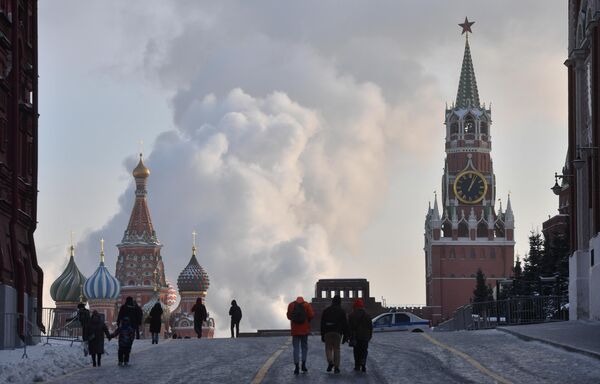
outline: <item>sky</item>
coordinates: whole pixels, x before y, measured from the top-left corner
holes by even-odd
[[[286,327],[285,304],[300,294],[310,301],[318,278],[357,277],[369,279],[372,295],[390,305],[425,304],[424,220],[429,202],[441,187],[444,158],[444,109],[455,100],[464,48],[459,25],[467,15],[474,22],[470,45],[481,101],[492,105],[492,158],[497,181],[497,194],[504,202],[510,191],[516,226],[516,252],[522,256],[528,250],[527,236],[557,211],[557,199],[550,190],[554,173],[563,167],[567,143],[566,60],[567,52],[567,5],[558,0],[504,1],[459,0],[395,1],[177,1],[57,0],[39,3],[39,178],[38,225],[35,235],[38,259],[45,273],[45,306],[52,306],[48,288],[67,263],[70,230],[75,232],[76,262],[86,277],[98,266],[100,239],[106,239],[106,262],[114,273],[117,252],[134,200],[132,171],[141,150],[151,174],[148,180],[148,204],[162,249],[168,280],[174,283],[191,256],[192,230],[197,232],[198,259],[211,278],[206,304],[221,332],[228,321],[228,304],[234,297],[244,311],[243,329]]]

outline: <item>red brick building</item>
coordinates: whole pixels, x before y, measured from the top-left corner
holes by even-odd
[[[433,208],[429,207],[426,217],[425,227],[426,300],[434,324],[451,317],[457,308],[470,302],[475,286],[475,274],[479,267],[486,276],[488,284],[495,286],[496,280],[510,278],[514,261],[514,218],[509,195],[505,212],[501,203],[496,211],[496,179],[493,171],[491,129],[492,122],[491,109],[480,103],[468,38],[471,23],[467,21],[462,25],[467,35],[456,102],[445,110],[445,124],[446,128],[445,147],[446,156],[442,180],[441,213],[436,195]]]
[[[133,171],[133,175],[136,184],[135,199],[128,225],[121,242],[117,246],[119,253],[117,260],[115,274],[121,285],[119,304],[123,304],[126,297],[131,296],[141,307],[154,297],[154,287],[156,283],[162,302],[167,303],[168,288],[165,277],[164,266],[160,252],[162,247],[158,239],[153,226],[147,202],[147,196],[146,183],[151,171],[144,165],[141,153],[139,163]],[[156,281],[154,276],[156,270]]]
[[[33,234],[36,228],[37,207],[38,83],[37,33],[37,0],[1,0],[0,5],[0,234],[0,348],[10,348],[20,342],[17,336],[24,336],[31,327],[41,323],[43,273],[37,261]],[[15,325],[15,316],[20,316]]]

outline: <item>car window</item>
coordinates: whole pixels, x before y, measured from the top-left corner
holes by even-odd
[[[406,323],[410,322],[410,319],[408,315],[400,313],[396,313],[395,316],[395,323],[397,324],[402,323]]]
[[[392,316],[391,314],[387,314],[376,320],[376,321],[374,325],[377,326],[382,326],[391,325]]]

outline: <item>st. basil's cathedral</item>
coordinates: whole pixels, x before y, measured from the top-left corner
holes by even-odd
[[[90,310],[96,310],[103,315],[109,328],[114,327],[119,307],[124,303],[126,298],[130,296],[141,306],[146,320],[151,309],[157,302],[163,307],[163,330],[170,334],[175,334],[179,337],[195,337],[192,308],[198,298],[205,300],[209,286],[209,276],[197,260],[195,240],[195,232],[192,247],[192,255],[187,266],[181,272],[177,280],[178,291],[167,281],[161,251],[162,246],[154,229],[148,205],[146,184],[151,171],[143,164],[142,154],[133,172],[136,187],[134,203],[128,224],[121,241],[117,246],[118,254],[114,277],[104,263],[104,242],[101,241],[99,265],[95,272],[87,279],[76,266],[74,247],[71,243],[69,261],[64,271],[53,283],[50,290],[51,296],[56,303],[56,307],[65,319],[56,319],[57,326],[64,325],[66,319],[78,303],[87,301]],[[203,327],[203,337],[213,338],[214,334],[214,318],[209,318]],[[176,307],[178,295],[180,299]]]

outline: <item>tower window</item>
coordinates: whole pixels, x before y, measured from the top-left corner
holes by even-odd
[[[464,134],[467,135],[473,135],[475,131],[475,122],[472,116],[471,117],[470,115],[466,117],[464,121]]]
[[[454,121],[453,121],[450,126],[450,133],[451,135],[455,135],[458,134],[458,122]]]
[[[485,122],[481,122],[480,125],[480,133],[483,135],[488,135],[488,124]]]

